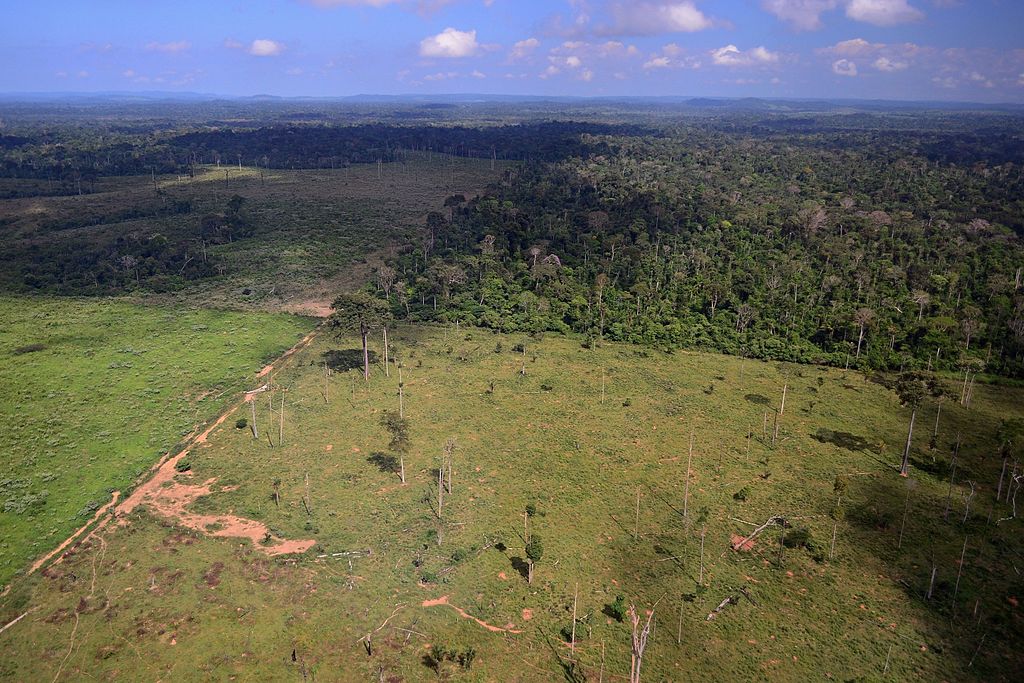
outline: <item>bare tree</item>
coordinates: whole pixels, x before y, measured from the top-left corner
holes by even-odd
[[[855,357],[859,358],[866,327],[868,327],[875,317],[874,311],[866,307],[862,307],[857,310],[854,316],[854,321],[858,324],[859,328],[858,338]]]
[[[631,647],[631,660],[630,683],[641,683],[641,669],[643,657],[647,646],[651,630],[651,626],[657,604],[656,602],[647,616],[646,622],[641,628],[639,616],[635,606],[631,603],[628,612],[632,628]]]

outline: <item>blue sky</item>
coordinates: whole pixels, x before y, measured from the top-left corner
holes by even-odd
[[[236,95],[258,94],[331,96],[364,93],[484,93],[562,95],[661,95],[878,98],[1024,102],[1024,0],[191,0],[18,0],[0,0],[6,20],[0,30],[0,91],[126,91],[175,90]]]

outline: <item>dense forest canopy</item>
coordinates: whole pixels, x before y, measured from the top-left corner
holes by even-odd
[[[329,107],[298,109],[292,104],[241,113],[218,109],[215,121],[140,110],[139,116],[92,127],[79,115],[4,109],[7,125],[0,135],[0,174],[11,179],[7,197],[88,193],[106,176],[194,173],[197,165],[328,169],[363,163],[399,164],[417,150],[459,157],[516,160],[495,183],[473,198],[453,194],[378,274],[378,287],[399,315],[417,319],[462,321],[506,331],[562,331],[666,347],[702,347],[758,357],[890,369],[918,366],[1024,376],[1024,176],[1024,119],[1019,112],[805,105],[790,103],[687,103],[562,105],[562,111],[535,104],[536,119],[498,105],[372,106],[348,117]],[[188,282],[225,276],[225,266],[205,246],[259,238],[261,227],[238,198],[212,212],[194,212],[191,201],[171,201],[159,192],[143,206],[122,207],[107,222],[141,216],[172,217],[175,228],[150,235],[113,233],[70,249],[38,233],[12,242],[4,257],[8,290],[88,294],[187,286]],[[45,227],[44,233],[65,233],[93,218],[78,217]]]

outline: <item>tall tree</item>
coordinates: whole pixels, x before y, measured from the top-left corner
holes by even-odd
[[[364,379],[368,381],[369,375],[368,335],[371,330],[382,326],[390,317],[390,308],[385,301],[364,292],[341,293],[332,304],[334,311],[329,320],[330,327],[340,334],[356,331],[361,335],[364,364]]]
[[[942,389],[933,376],[919,372],[904,372],[898,378],[894,388],[902,405],[912,409],[907,438],[900,468],[900,476],[907,476],[909,471],[909,458],[911,447],[914,426],[917,410],[927,396],[937,397],[941,395]]]

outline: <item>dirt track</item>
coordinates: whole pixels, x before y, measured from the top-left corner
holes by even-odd
[[[208,436],[251,397],[246,396],[229,407],[206,429],[189,440],[183,449],[172,457],[165,456],[150,469],[150,476],[115,508],[120,492],[114,492],[112,500],[97,511],[91,520],[66,539],[54,550],[35,562],[27,573],[35,572],[56,556],[59,563],[67,550],[92,537],[103,529],[113,519],[117,519],[119,524],[127,524],[126,516],[142,504],[153,513],[186,527],[211,536],[249,538],[256,548],[272,556],[284,554],[304,552],[315,544],[313,540],[287,540],[270,535],[266,526],[259,522],[231,515],[201,515],[188,512],[188,506],[198,498],[215,492],[212,487],[216,480],[212,478],[200,485],[175,482],[175,476],[181,476],[174,466],[195,447],[206,442]],[[307,335],[273,362],[260,370],[256,378],[264,377],[281,368],[297,352],[309,344],[319,332],[319,327]],[[82,534],[95,524],[87,535]]]

